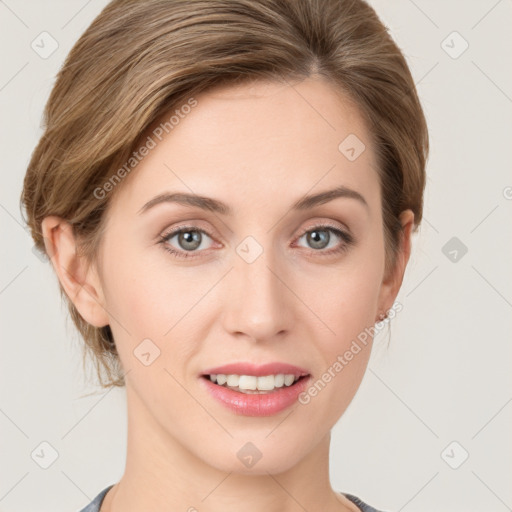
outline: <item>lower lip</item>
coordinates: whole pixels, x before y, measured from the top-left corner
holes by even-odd
[[[200,378],[209,393],[222,404],[231,410],[239,414],[247,416],[270,416],[278,413],[286,409],[292,405],[297,401],[298,397],[306,388],[310,379],[310,375],[302,378],[291,386],[284,386],[263,394],[249,394],[240,392],[215,384],[207,377]]]

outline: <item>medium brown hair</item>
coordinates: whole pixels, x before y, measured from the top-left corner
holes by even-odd
[[[145,130],[164,113],[183,105],[192,97],[217,86],[256,80],[302,80],[315,74],[327,80],[354,102],[367,124],[376,153],[382,200],[383,227],[386,246],[386,271],[393,267],[400,246],[402,231],[398,215],[407,208],[415,213],[415,231],[422,218],[425,171],[429,142],[426,122],[406,60],[371,6],[362,0],[114,0],[105,7],[75,44],[59,72],[44,111],[44,132],[32,155],[26,174],[21,198],[36,247],[46,253],[40,224],[47,215],[58,215],[72,224],[80,253],[94,263],[105,224],[105,214],[113,193],[99,199],[95,194],[129,158]],[[95,328],[83,319],[60,285],[61,296],[66,300],[73,321],[85,341],[84,351],[92,354],[101,387],[122,386],[125,382],[110,327]]]

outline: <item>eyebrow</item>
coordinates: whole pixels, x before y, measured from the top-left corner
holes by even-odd
[[[155,206],[162,203],[176,203],[188,206],[197,207],[209,211],[225,215],[231,216],[233,213],[232,209],[226,204],[216,199],[187,193],[174,193],[166,192],[155,197],[149,201],[139,210],[138,214],[141,214]],[[292,205],[292,210],[301,211],[306,210],[333,200],[337,198],[347,198],[354,199],[369,209],[368,204],[363,196],[359,192],[344,186],[340,186],[334,189],[303,197]]]

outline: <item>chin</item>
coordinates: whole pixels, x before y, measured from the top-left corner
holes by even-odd
[[[223,472],[245,475],[258,475],[277,474],[285,472],[297,465],[304,454],[297,449],[304,446],[300,439],[295,440],[288,438],[288,445],[283,446],[283,440],[272,441],[263,439],[259,440],[248,436],[241,440],[232,439],[225,446],[209,452],[207,457],[203,452],[202,458],[205,463]],[[269,433],[266,431],[265,436]]]

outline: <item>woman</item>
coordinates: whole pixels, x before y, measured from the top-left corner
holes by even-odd
[[[333,490],[329,482],[329,433],[353,399],[365,372],[375,330],[401,309],[396,300],[411,250],[411,236],[421,222],[428,142],[427,126],[406,61],[372,8],[362,0],[186,0],[112,1],[75,44],[59,74],[45,110],[45,132],[33,154],[25,179],[22,198],[35,244],[49,256],[72,317],[97,365],[101,386],[126,386],[128,413],[127,463],[121,480],[105,489],[81,512],[114,512],[182,510],[376,511],[359,497]]]

